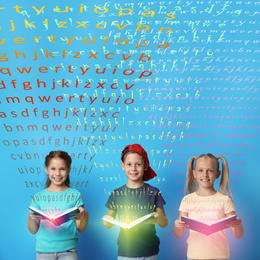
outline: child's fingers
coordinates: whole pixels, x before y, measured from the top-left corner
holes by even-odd
[[[242,223],[240,218],[238,218],[232,221],[225,226],[230,227],[236,227],[240,225],[242,224],[240,223]]]
[[[175,220],[175,226],[178,228],[189,228],[189,225],[182,221],[178,219],[179,220]]]
[[[185,222],[178,219],[176,221],[175,219],[175,224],[185,224]]]
[[[75,214],[75,215],[70,218],[72,220],[79,220],[84,218],[85,214],[84,208],[83,210],[80,210],[80,212]]]
[[[103,223],[105,227],[109,228],[115,225],[111,223],[103,220]]]
[[[113,217],[109,215],[105,215],[104,218],[108,218],[114,220],[114,217]]]
[[[110,228],[115,225],[111,223],[104,220],[103,221],[103,225],[107,228]],[[109,215],[106,215],[102,217],[105,218],[109,219],[114,220],[115,218]]]
[[[42,216],[35,214],[33,213],[35,212],[31,211],[30,210],[29,215],[31,219],[36,219]]]
[[[146,221],[145,220],[145,224],[158,224],[160,219],[160,214],[157,212],[153,212],[149,214],[153,216],[153,218],[151,218]]]
[[[143,223],[146,224],[158,224],[159,222],[160,221],[156,218],[152,218],[154,219],[147,220],[147,221]]]
[[[42,216],[33,214],[30,214],[30,218],[34,220],[41,220],[44,218]]]

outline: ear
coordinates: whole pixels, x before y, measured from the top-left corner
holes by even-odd
[[[194,179],[196,179],[196,174],[195,170],[192,171]]]
[[[71,167],[69,167],[68,171],[68,175],[69,175],[71,171]]]
[[[45,171],[48,176],[49,174],[47,170],[47,167],[45,165]]]
[[[146,171],[147,170],[149,166],[145,163],[144,171]]]
[[[217,174],[216,179],[218,179],[220,177],[221,173],[220,171],[217,171]]]
[[[122,165],[122,170],[125,170],[124,163],[123,161],[121,165]]]

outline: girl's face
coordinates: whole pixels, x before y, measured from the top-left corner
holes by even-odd
[[[54,158],[50,160],[49,164],[45,169],[46,174],[48,174],[51,182],[51,185],[49,185],[53,188],[61,188],[65,186],[66,186],[65,182],[69,174],[70,170],[71,169],[67,167],[66,163],[63,159],[59,158]]]
[[[143,180],[143,176],[144,172],[147,168],[147,166],[144,161],[142,157],[137,153],[131,153],[127,154],[124,160],[124,162],[122,162],[122,170],[124,170],[126,175],[128,179],[129,180],[133,182],[142,182]]]
[[[215,160],[211,158],[207,157],[203,157],[196,161],[195,170],[193,170],[193,175],[200,189],[201,188],[210,189],[214,189],[213,184],[214,186],[215,179],[216,179],[220,176],[220,172],[217,168],[217,164]]]

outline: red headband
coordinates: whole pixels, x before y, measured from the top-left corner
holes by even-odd
[[[146,181],[147,181],[157,176],[156,174],[150,166],[149,163],[148,157],[146,152],[141,145],[137,144],[132,144],[134,145],[127,145],[123,150],[121,154],[121,159],[123,162],[124,152],[128,147],[128,152],[134,151],[135,152],[139,154],[143,158],[145,162],[148,167],[147,170],[144,171],[143,180]]]

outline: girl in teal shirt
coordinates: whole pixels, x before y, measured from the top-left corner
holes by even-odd
[[[46,187],[43,191],[36,193],[33,197],[31,206],[45,212],[49,215],[54,215],[59,212],[74,207],[78,207],[79,212],[67,222],[57,226],[30,211],[28,218],[28,228],[31,233],[36,234],[36,241],[37,260],[60,259],[78,260],[77,250],[78,242],[77,231],[82,232],[86,229],[88,222],[88,214],[84,208],[82,197],[79,191],[70,187],[70,182],[69,175],[71,168],[71,158],[65,151],[52,151],[45,157],[45,171],[48,176]]]

